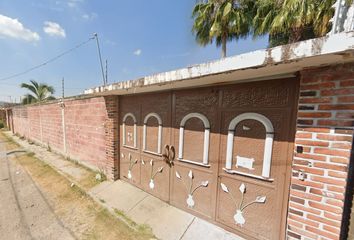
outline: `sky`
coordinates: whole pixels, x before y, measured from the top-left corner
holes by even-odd
[[[42,63],[89,39],[94,33],[98,33],[103,62],[108,61],[108,83],[135,79],[148,75],[219,59],[221,54],[221,49],[214,44],[203,47],[198,45],[191,30],[193,23],[191,12],[196,0],[181,0],[175,1],[161,0],[20,0],[0,0],[0,101],[19,101],[21,97],[27,92],[18,86],[23,82],[27,82],[32,79],[52,85],[56,90],[55,96],[61,96],[61,80],[65,78],[65,95],[69,96],[81,94],[84,89],[96,86],[102,85],[102,76],[96,44],[93,40],[51,63],[21,76],[6,80],[2,79],[24,71]],[[255,39],[249,38],[244,40],[229,42],[227,55],[230,56],[267,47],[268,42],[266,37]]]

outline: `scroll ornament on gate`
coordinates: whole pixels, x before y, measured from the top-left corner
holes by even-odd
[[[132,172],[131,172],[135,164],[137,164],[138,160],[136,158],[134,162],[132,159],[132,157],[130,153],[129,154],[128,156],[129,160],[129,165],[127,177],[128,179],[132,179]]]
[[[173,166],[173,162],[175,158],[175,150],[174,146],[165,145],[164,149],[164,153],[162,155],[163,160],[171,167]]]
[[[155,185],[154,182],[154,178],[155,178],[157,174],[162,173],[163,169],[163,166],[159,167],[155,172],[154,169],[154,162],[151,158],[150,163],[151,167],[150,176],[150,180],[149,185],[150,189],[154,189]],[[145,161],[143,160],[141,160],[142,165],[145,165]]]
[[[234,221],[235,219],[236,224],[242,227],[245,223],[246,221],[243,215],[244,210],[249,206],[256,203],[263,204],[264,204],[266,200],[266,196],[257,196],[255,200],[250,202],[246,204],[244,204],[244,195],[246,192],[246,186],[243,182],[240,186],[239,189],[241,193],[241,200],[239,204],[238,205],[234,197],[225,184],[221,183],[221,186],[222,190],[230,195],[232,200],[236,206],[237,208],[236,212],[234,216]]]
[[[188,193],[188,196],[186,201],[188,206],[188,207],[193,208],[195,204],[195,202],[193,198],[193,195],[196,190],[202,187],[207,187],[209,183],[208,181],[204,181],[200,182],[197,186],[193,188],[193,182],[194,176],[192,170],[190,170],[188,174],[189,182],[188,186],[182,178],[180,174],[176,171],[176,177],[183,182],[184,187],[185,186]]]

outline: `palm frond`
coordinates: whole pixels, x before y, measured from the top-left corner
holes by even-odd
[[[29,104],[37,102],[36,96],[35,98],[34,96],[30,94],[26,94],[22,99],[22,104]]]
[[[48,96],[45,100],[48,101],[57,99],[53,96]]]
[[[252,25],[251,25],[254,8],[254,1],[250,0],[210,0],[206,2],[199,2],[194,8],[192,14],[194,21],[192,32],[196,35],[196,40],[200,45],[204,46],[211,43],[215,40],[217,46],[223,45],[224,50],[227,41],[237,40],[243,37],[248,36]]]
[[[24,83],[23,82],[20,86],[21,88],[25,88],[32,92],[33,94],[37,95],[37,91],[36,87],[30,84]]]
[[[26,94],[24,97],[22,102],[25,104],[29,104],[35,102],[42,102],[42,101],[55,98],[51,96],[55,91],[53,87],[47,84],[43,83],[39,83],[34,80],[30,80],[30,84],[26,83],[22,83],[20,86],[29,90],[33,94]]]

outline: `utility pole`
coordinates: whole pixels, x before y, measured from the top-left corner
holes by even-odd
[[[106,81],[104,72],[103,67],[101,54],[99,42],[98,35],[97,33],[94,33],[94,37],[96,40],[98,52],[100,64],[101,68],[103,81],[103,85],[106,85]]]
[[[64,99],[64,76],[62,79],[62,99]]]
[[[106,84],[108,84],[108,61],[106,58],[106,67],[105,71],[106,69],[105,76]]]
[[[65,116],[65,109],[64,96],[65,98],[64,89],[64,76],[62,79],[62,98],[60,102],[61,112],[62,122],[63,140],[63,148],[65,156],[66,156],[67,152],[66,133]]]

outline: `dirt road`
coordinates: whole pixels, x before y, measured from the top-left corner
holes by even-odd
[[[29,239],[75,239],[72,233],[67,229],[57,217],[37,186],[25,170],[17,163],[9,159],[11,155],[7,156],[5,149],[5,142],[0,139],[0,239],[26,240]]]

